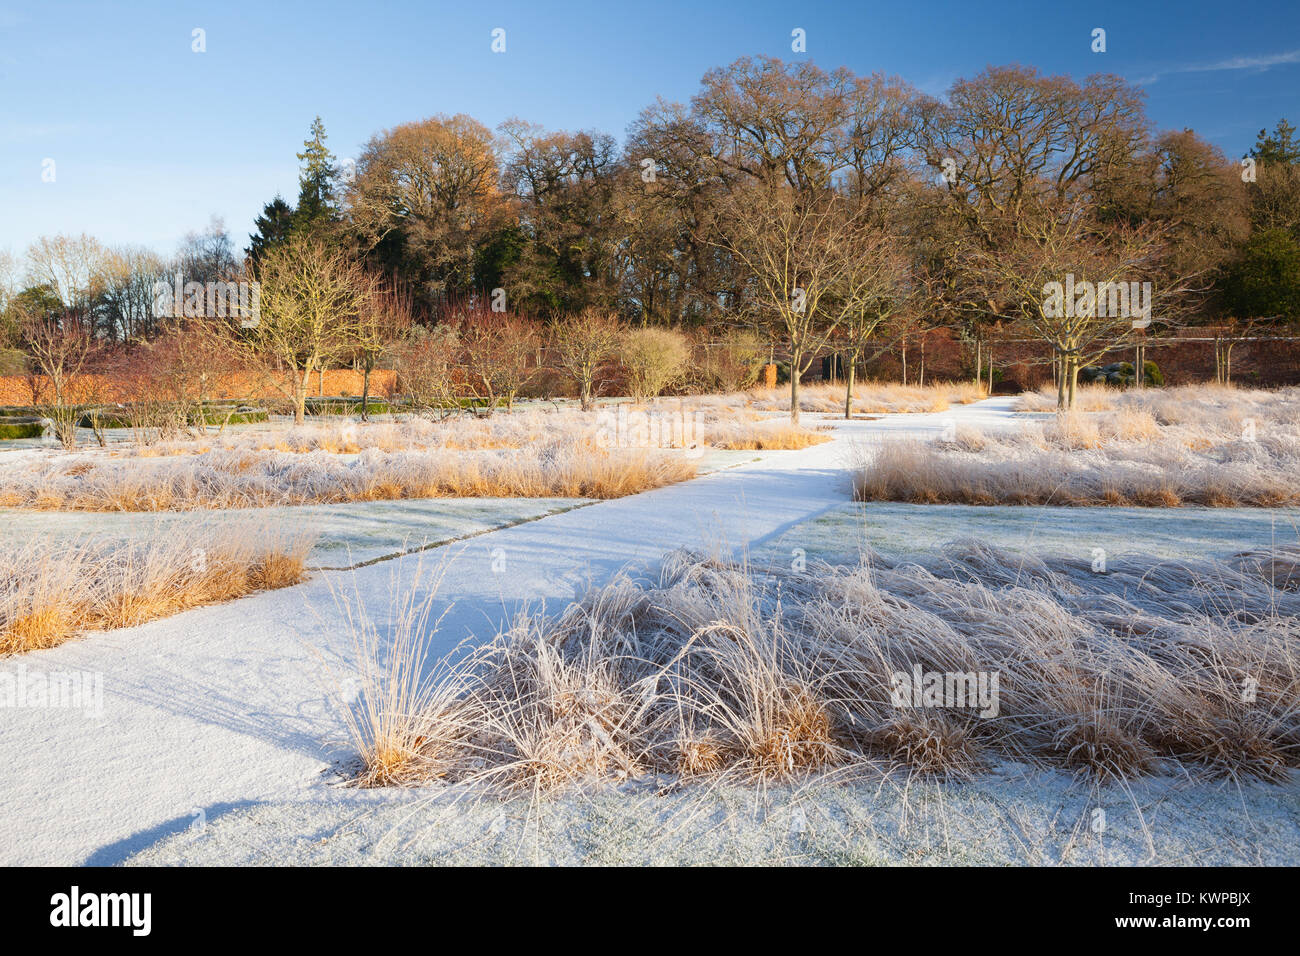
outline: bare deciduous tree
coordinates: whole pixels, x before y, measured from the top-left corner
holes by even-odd
[[[833,322],[839,326],[838,342],[845,360],[845,419],[851,419],[856,370],[859,362],[883,352],[893,341],[879,342],[878,337],[891,320],[909,307],[912,292],[908,285],[909,263],[897,239],[881,228],[860,220],[841,253],[845,258],[836,286],[827,300]]]
[[[558,366],[569,376],[578,387],[582,409],[587,412],[593,408],[595,381],[600,368],[614,357],[622,329],[616,319],[597,308],[589,308],[578,314],[567,317],[555,323],[552,332],[552,340]]]
[[[720,242],[751,278],[754,318],[784,342],[790,357],[791,423],[799,422],[799,381],[819,352],[830,343],[842,319],[858,307],[859,286],[869,279],[871,270],[863,270],[856,248],[864,225],[862,210],[832,191],[801,193],[780,184],[774,188],[754,187],[735,190],[727,197]]]
[[[24,316],[21,322],[21,335],[26,347],[32,374],[39,377],[33,388],[34,403],[52,423],[56,436],[66,449],[75,447],[79,404],[91,397],[84,375],[96,351],[95,341],[83,325],[67,315],[59,316],[33,314]]]
[[[345,207],[361,235],[375,248],[385,242],[418,273],[422,273],[429,288],[444,295],[472,288],[475,243],[497,224],[506,204],[499,187],[499,164],[491,131],[469,116],[458,114],[399,125],[372,138],[359,157],[356,177],[345,197]]]
[[[45,286],[62,301],[64,316],[61,324],[79,324],[89,333],[94,333],[94,310],[104,286],[109,256],[107,250],[93,237],[83,234],[76,237],[61,235],[40,238],[29,246],[26,253],[28,286]]]
[[[1134,336],[1135,329],[1152,317],[1146,306],[1161,297],[1175,297],[1179,289],[1155,289],[1151,279],[1159,275],[1165,247],[1163,231],[1153,227],[1101,226],[1088,219],[1078,202],[1045,208],[1022,217],[1015,237],[994,250],[976,250],[971,253],[971,265],[985,278],[992,295],[1002,295],[1006,307],[1033,336],[1050,345],[1063,371],[1058,380],[1058,407],[1063,410],[1073,405],[1079,369]],[[1151,298],[1142,300],[1144,282]]]
[[[538,355],[542,338],[536,323],[531,320],[478,308],[460,312],[455,322],[467,387],[483,405],[490,416],[499,402],[504,402],[507,411],[512,411],[514,402],[520,391],[536,378],[539,372]]]
[[[260,316],[247,338],[257,358],[275,363],[290,374],[295,422],[301,424],[305,418],[305,402],[311,374],[356,346],[359,320],[373,293],[374,279],[344,251],[313,237],[296,237],[268,252],[256,266],[256,278],[260,285]]]
[[[459,346],[455,330],[445,325],[431,329],[417,325],[412,327],[392,348],[396,378],[395,388],[409,403],[416,414],[433,414],[444,418],[459,409],[459,401],[456,392],[456,377],[455,358]]]
[[[370,295],[363,303],[355,331],[357,359],[362,367],[363,379],[361,409],[361,421],[369,421],[369,404],[372,375],[383,355],[406,335],[413,326],[414,301],[409,288],[394,284],[382,285],[376,281]]]

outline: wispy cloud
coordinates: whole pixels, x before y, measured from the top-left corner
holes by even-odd
[[[916,88],[928,96],[936,98],[942,98],[946,96],[953,83],[957,78],[957,74],[949,71],[932,74],[915,83]]]
[[[1265,71],[1277,66],[1300,63],[1300,49],[1280,53],[1248,56],[1239,56],[1207,64],[1193,64],[1171,67],[1137,79],[1138,84],[1151,85],[1166,75],[1191,73],[1246,70]]]

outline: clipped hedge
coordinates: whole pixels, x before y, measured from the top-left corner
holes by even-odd
[[[1099,367],[1087,366],[1079,368],[1078,377],[1081,384],[1102,384],[1120,387],[1132,386],[1136,380],[1134,365],[1130,362],[1118,362]],[[1143,385],[1155,387],[1163,386],[1164,380],[1162,372],[1154,361],[1146,360],[1143,366]]]
[[[93,428],[97,422],[99,428],[125,428],[130,427],[130,423],[120,412],[103,412],[95,413],[91,411],[82,414],[77,421],[77,426],[81,428]]]
[[[305,413],[312,415],[346,415],[361,414],[362,402],[360,398],[340,397],[318,397],[307,397],[305,404]],[[386,400],[372,398],[365,404],[370,414],[386,414],[394,409],[394,404]]]
[[[201,418],[203,423],[209,425],[258,423],[269,421],[269,413],[264,409],[242,406],[209,406],[204,407]],[[97,417],[99,428],[132,428],[133,423],[127,413],[121,410],[99,410]],[[92,412],[88,411],[78,419],[78,426],[84,428],[93,428]],[[191,414],[187,424],[198,424],[200,416]]]
[[[0,420],[0,440],[10,440],[38,438],[44,434],[44,425],[39,421],[8,421]]]
[[[261,423],[269,420],[269,412],[265,409],[249,407],[240,407],[231,412],[228,408],[224,410],[219,408],[205,408],[203,418],[205,424],[220,425],[224,423],[235,424]]]
[[[305,402],[305,412],[309,415],[353,415],[360,414],[362,405],[360,398],[344,397],[324,397],[316,396],[307,398]],[[407,398],[372,399],[366,404],[370,414],[384,414],[392,412],[399,412],[410,407]],[[450,398],[434,407],[443,408],[458,408],[466,410],[482,409],[487,407],[489,403],[483,399],[468,397]],[[505,398],[498,398],[495,403],[496,408],[505,408]]]

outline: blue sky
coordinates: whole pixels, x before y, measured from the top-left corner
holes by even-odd
[[[492,127],[515,115],[551,128],[596,128],[623,138],[628,124],[657,96],[686,101],[706,70],[750,53],[789,57],[791,29],[805,29],[809,58],[822,66],[893,73],[934,95],[990,64],[1023,63],[1050,73],[1114,72],[1144,86],[1152,119],[1160,129],[1190,126],[1235,157],[1253,143],[1256,130],[1285,116],[1300,125],[1300,4],[1292,0],[1184,0],[1178,3],[860,2],[558,2],[192,2],[0,2],[0,249],[18,253],[39,234],[88,232],[109,243],[142,243],[167,253],[180,237],[219,214],[241,247],[261,206],[279,191],[291,202],[298,192],[296,155],[314,114],[322,115],[334,153],[347,158],[380,129],[437,113],[467,112]],[[506,29],[506,53],[491,52],[491,30]],[[1105,54],[1089,49],[1096,26],[1107,30]],[[193,29],[206,31],[206,53],[192,52]],[[54,159],[55,182],[41,181],[45,159]]]

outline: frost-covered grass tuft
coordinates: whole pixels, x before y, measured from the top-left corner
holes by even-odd
[[[1127,409],[1140,409],[1151,413],[1161,425],[1209,426],[1220,432],[1229,431],[1238,432],[1246,419],[1296,425],[1300,423],[1300,387],[1288,387],[1274,390],[1242,388],[1210,383],[1165,388],[1119,389],[1102,385],[1083,385],[1077,389],[1074,412],[1110,412]],[[1056,412],[1056,390],[1049,386],[1034,392],[1021,393],[1015,410],[1025,412]]]
[[[913,773],[968,778],[1001,759],[1121,781],[1153,772],[1280,779],[1300,765],[1300,548],[1252,552],[1224,562],[1136,562],[1096,574],[1087,561],[1032,559],[976,543],[960,543],[924,565],[870,554],[857,566],[812,565],[798,573],[672,553],[655,584],[620,578],[551,617],[525,615],[486,643],[465,645],[428,678],[421,675],[431,629],[406,598],[396,642],[379,652],[365,609],[348,609],[363,657],[361,701],[348,713],[357,748],[365,761],[362,784],[416,784],[439,780],[533,794],[622,783],[665,774],[692,780],[777,782],[900,767]],[[898,695],[900,677],[917,674],[982,675],[995,700],[920,700]]]
[[[696,474],[696,463],[678,454],[651,449],[603,449],[590,443],[560,440],[521,449],[477,452],[383,451],[371,449],[350,457],[319,451],[300,453],[269,450],[214,450],[181,458],[43,458],[23,470],[14,469],[0,478],[0,505],[48,510],[111,511],[151,511],[253,507],[442,497],[615,498],[691,478]]]
[[[1090,505],[1172,507],[1181,505],[1278,507],[1300,503],[1300,389],[1242,393],[1222,388],[1188,389],[1160,395],[1153,389],[1114,396],[1114,410],[1095,414],[1076,410],[1042,422],[1025,422],[1019,430],[987,433],[963,426],[949,440],[936,442],[900,441],[860,447],[854,494],[858,500],[891,500],[915,503]]]
[[[705,442],[713,447],[730,450],[799,450],[830,441],[832,436],[824,431],[800,427],[795,427],[777,422],[768,424],[749,423],[721,424],[705,427]]]
[[[282,533],[244,522],[187,529],[186,534],[158,533],[144,541],[101,541],[94,539],[56,543],[35,539],[21,545],[0,548],[0,565],[6,569],[0,588],[0,656],[56,646],[84,631],[129,627],[195,607],[229,600],[259,590],[271,590],[296,584],[306,577],[305,562],[313,540],[303,533]]]
[[[353,455],[370,450],[386,452],[417,451],[459,452],[525,448],[563,442],[576,445],[598,441],[617,426],[620,414],[631,417],[632,424],[664,424],[655,430],[655,443],[667,448],[698,444],[727,449],[798,449],[829,440],[814,430],[793,428],[779,421],[771,421],[747,407],[752,396],[740,393],[728,396],[697,396],[663,399],[651,404],[626,403],[603,405],[593,414],[569,407],[523,409],[486,418],[462,415],[441,420],[407,417],[401,420],[364,423],[348,420],[314,423],[286,428],[260,427],[200,438],[131,446],[122,452],[140,457],[168,457],[199,454],[214,450],[231,452],[268,451]]]
[[[854,386],[853,409],[854,414],[924,413],[945,411],[953,404],[968,404],[986,397],[980,386],[970,382],[942,383],[935,385],[917,386],[865,381]],[[840,414],[844,411],[845,389],[843,385],[817,384],[800,387],[800,411]],[[751,401],[754,408],[766,411],[790,411],[789,386],[772,389],[757,389],[752,392]]]
[[[533,409],[483,418],[461,415],[441,421],[421,419],[365,423],[344,420],[293,427],[261,427],[195,439],[84,450],[75,455],[47,453],[29,455],[0,472],[0,505],[44,510],[151,511],[255,507],[443,497],[565,498],[617,498],[695,477],[698,464],[680,451],[708,447],[741,450],[802,449],[831,440],[819,430],[794,428],[742,406],[670,399],[651,405],[605,405],[595,414],[567,407],[550,410]]]

